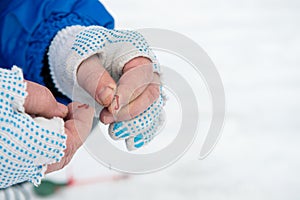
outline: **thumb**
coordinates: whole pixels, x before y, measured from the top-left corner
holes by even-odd
[[[25,100],[24,106],[26,114],[27,113],[33,115],[44,116],[42,117],[50,118],[55,117],[53,116],[64,118],[68,112],[68,108],[64,105],[56,101],[50,90],[43,86],[33,82],[29,81],[25,81],[27,85],[27,89],[28,95]]]
[[[113,99],[115,92],[116,88],[116,84],[112,77],[111,77],[102,64],[98,56],[97,55],[93,55],[86,60],[82,62],[77,72],[77,76],[78,84],[90,94],[100,105],[104,106],[108,106],[111,102]]]
[[[69,140],[66,142],[70,142],[73,147],[72,149],[78,149],[86,139],[91,131],[94,114],[94,108],[86,104],[82,104],[78,102],[73,102],[68,105],[69,111],[68,115],[66,118],[65,127],[67,132],[69,132],[68,136]],[[67,143],[67,147],[70,146]]]
[[[69,163],[79,147],[81,146],[88,136],[91,130],[94,113],[94,109],[86,104],[82,104],[77,102],[73,102],[68,105],[69,111],[67,118],[66,116],[65,128],[65,132],[67,136],[67,139],[66,144],[67,148],[64,150],[65,154],[61,161],[60,162],[49,165],[48,165],[46,173],[49,173],[63,168]]]

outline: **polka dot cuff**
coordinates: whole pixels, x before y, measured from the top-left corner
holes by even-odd
[[[0,188],[5,188],[20,182],[29,181],[37,185],[39,184],[47,168],[47,165],[52,163],[59,162],[64,155],[64,150],[66,147],[66,136],[64,132],[64,123],[62,119],[58,118],[38,120],[34,119],[24,112],[23,104],[27,95],[26,89],[26,85],[23,79],[23,75],[21,69],[13,66],[12,70],[8,70],[0,69],[0,155]]]

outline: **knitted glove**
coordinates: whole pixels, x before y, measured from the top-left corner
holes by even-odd
[[[0,69],[0,180],[0,188],[5,188],[14,184],[26,181],[30,181],[37,186],[40,182],[46,170],[48,164],[59,162],[64,155],[64,150],[66,147],[66,136],[64,132],[64,121],[60,118],[47,119],[40,117],[34,119],[25,113],[23,105],[27,94],[26,89],[26,85],[23,79],[22,70],[14,66],[11,70]]]
[[[111,30],[98,26],[91,26],[87,27],[79,26],[71,26],[62,30],[56,35],[51,44],[49,50],[49,63],[52,76],[55,84],[59,91],[71,98],[74,87],[79,88],[76,75],[78,67],[83,61],[93,55],[97,54],[103,65],[115,81],[118,81],[122,74],[122,70],[125,64],[134,58],[141,56],[149,58],[153,64],[153,72],[160,73],[159,65],[157,60],[143,36],[139,33],[135,31],[123,30]],[[111,124],[109,131],[110,136],[115,139],[126,139],[127,149],[132,150],[138,148],[149,142],[156,134],[161,119],[160,115],[163,104],[163,98],[161,93],[159,99],[145,111],[133,119],[125,122],[120,122]],[[76,101],[92,104],[86,97],[86,92],[81,88],[82,97],[78,93]]]
[[[97,26],[91,26],[87,27],[81,26],[72,26],[64,29],[57,33],[50,46],[48,55],[50,68],[53,80],[58,90],[70,98],[72,98],[73,87],[78,85],[76,75],[79,65],[86,59],[97,53],[103,65],[113,78],[117,82],[122,74],[122,70],[125,64],[134,58],[141,56],[149,58],[153,63],[153,71],[159,73],[160,71],[156,57],[150,49],[147,43],[141,34],[135,31],[123,30],[109,30],[103,27]]]

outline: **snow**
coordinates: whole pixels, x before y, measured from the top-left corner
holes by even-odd
[[[84,186],[75,186],[60,191],[49,199],[77,200],[82,199],[123,199],[153,199],[160,200],[171,199],[175,200],[192,199],[217,200],[264,199],[262,200],[300,199],[300,160],[299,130],[300,96],[300,61],[299,57],[300,47],[300,1],[294,0],[229,0],[225,1],[217,0],[155,0],[149,1],[127,0],[120,1],[112,0],[103,2],[115,17],[117,27],[126,29],[151,28],[164,28],[179,32],[191,38],[203,47],[215,63],[223,80],[227,99],[227,115],[222,137],[212,154],[204,160],[190,159],[183,159],[166,169],[153,174],[132,176],[128,179],[115,182],[110,181]],[[96,161],[82,148],[78,152],[71,163],[66,169],[48,176],[49,179],[64,180],[68,173],[74,172],[76,179],[83,179],[95,176],[105,176],[117,173],[104,167]]]

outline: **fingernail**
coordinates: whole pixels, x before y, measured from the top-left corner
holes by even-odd
[[[102,89],[98,95],[98,100],[99,98],[100,102],[103,106],[107,106],[111,103],[110,101],[112,100],[114,93],[114,88],[110,87],[111,86],[107,86],[103,89]]]
[[[67,106],[63,105],[65,104],[57,103],[57,105],[59,112],[63,114],[64,115],[68,113],[68,109]]]

